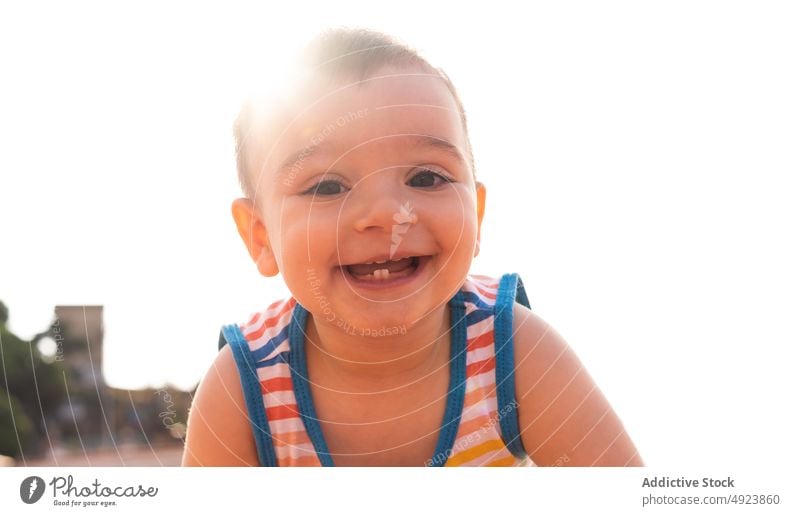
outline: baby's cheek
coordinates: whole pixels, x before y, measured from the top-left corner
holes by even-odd
[[[286,260],[296,260],[313,261],[318,258],[320,254],[328,252],[328,248],[335,240],[335,224],[331,223],[331,217],[325,217],[318,213],[318,210],[308,209],[302,211],[298,210],[284,213],[280,235],[280,239],[285,252]]]
[[[445,203],[441,204],[434,209],[429,220],[436,226],[437,232],[447,243],[448,248],[454,248],[470,244],[476,238],[477,230],[477,216],[474,211],[474,203],[469,197],[461,196],[454,196]]]
[[[453,207],[447,235],[450,252],[450,263],[449,268],[456,282],[462,282],[464,277],[468,274],[474,256],[478,230],[477,214],[473,198],[467,195],[460,197],[458,207]]]
[[[281,273],[284,277],[287,283],[308,265],[308,240],[299,232],[295,224],[284,226],[278,236],[279,244],[277,250],[280,256],[279,261],[281,269]]]

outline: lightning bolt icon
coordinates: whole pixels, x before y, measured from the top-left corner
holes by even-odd
[[[32,499],[34,493],[38,486],[37,479],[33,478],[29,487],[29,491],[28,500]]]

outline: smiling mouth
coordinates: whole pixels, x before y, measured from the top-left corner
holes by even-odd
[[[344,265],[340,268],[356,281],[375,282],[386,282],[405,278],[414,274],[426,260],[429,256],[412,256],[398,259],[380,261],[358,264]]]

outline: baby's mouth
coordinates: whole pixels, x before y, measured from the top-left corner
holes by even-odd
[[[413,256],[397,259],[358,264],[343,265],[342,269],[355,279],[361,281],[389,281],[406,277],[414,274],[420,265],[421,259],[426,257]]]

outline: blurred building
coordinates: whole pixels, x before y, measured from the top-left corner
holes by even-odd
[[[18,465],[99,466],[149,465],[179,465],[192,394],[175,388],[132,390],[115,389],[108,386],[102,373],[104,328],[102,306],[55,306],[55,320],[48,330],[37,336],[36,341],[49,336],[56,344],[55,354],[44,359],[59,366],[61,401],[43,414],[45,428],[35,448],[36,453],[25,453],[24,459],[17,458]]]

